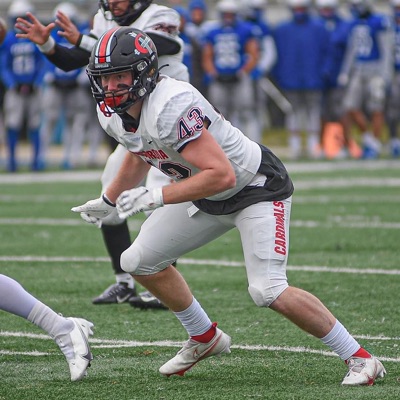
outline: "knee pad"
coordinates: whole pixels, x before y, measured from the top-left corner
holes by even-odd
[[[276,284],[264,287],[260,284],[255,286],[251,284],[248,288],[249,293],[255,304],[259,307],[269,307],[279,296],[287,287],[288,289],[288,284],[286,280],[281,280],[274,283]]]
[[[152,275],[157,273],[163,270],[169,266],[174,260],[161,261],[157,260],[152,261],[151,259],[146,260],[144,256],[144,251],[149,251],[148,249],[146,250],[139,244],[134,242],[129,248],[122,253],[120,261],[121,267],[122,270],[131,274],[136,275]]]
[[[121,254],[120,264],[122,270],[131,274],[137,274],[142,258],[142,247],[134,243],[126,250]]]

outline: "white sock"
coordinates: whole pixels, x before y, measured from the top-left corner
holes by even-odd
[[[66,334],[72,331],[74,326],[73,322],[56,313],[50,308],[44,304],[38,301],[33,308],[27,318],[30,321],[34,324],[38,326],[48,333],[51,337],[55,338],[60,335]]]
[[[185,310],[180,312],[173,312],[179,320],[190,336],[198,336],[203,334],[209,330],[212,324],[210,319],[196,299],[193,296],[193,301],[191,305]]]
[[[128,288],[133,289],[135,284],[135,282],[132,276],[128,273],[124,273],[120,274],[116,274],[116,282],[119,283],[126,283],[128,286]]]
[[[341,359],[346,360],[359,350],[361,346],[349,333],[343,325],[337,320],[335,324],[331,331],[324,337],[320,340],[325,344],[332,349],[331,350],[338,354]]]

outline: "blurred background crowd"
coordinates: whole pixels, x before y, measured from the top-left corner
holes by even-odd
[[[400,138],[397,127],[400,114],[400,0],[375,1],[369,0],[230,0],[211,1],[198,0],[154,1],[175,9],[181,16],[180,34],[185,44],[184,61],[189,70],[191,82],[218,109],[252,139],[270,146],[269,135],[277,132],[284,137],[287,157],[291,159],[356,158],[400,157]],[[99,6],[94,0],[59,2],[48,0],[1,0],[0,16],[7,24],[7,36],[0,48],[0,170],[13,172],[27,168],[38,171],[56,167],[66,169],[99,166],[104,163],[104,154],[111,152],[115,145],[99,127],[95,107],[85,69],[65,72],[51,64],[30,40],[15,38],[15,20],[30,11],[44,23],[53,22],[56,10],[61,10],[84,32],[90,31],[91,21]],[[30,149],[29,164],[24,166],[19,156],[19,148],[27,143]],[[54,40],[71,47],[54,29]]]

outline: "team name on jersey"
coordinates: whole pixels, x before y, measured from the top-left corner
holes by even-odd
[[[133,153],[143,158],[150,160],[156,160],[154,159],[160,160],[164,160],[169,159],[169,157],[163,150],[159,150],[154,149],[150,150],[143,151],[137,152],[135,152]]]

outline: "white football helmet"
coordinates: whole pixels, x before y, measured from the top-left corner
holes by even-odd
[[[237,1],[233,0],[222,0],[218,2],[216,8],[218,12],[223,13],[233,13],[235,14],[239,12],[240,10],[240,6]]]
[[[69,19],[73,21],[78,19],[79,12],[76,6],[73,4],[69,2],[63,2],[58,4],[55,8],[53,12],[54,18],[59,10],[60,11],[66,15]]]
[[[249,6],[247,7],[261,9],[265,8],[268,4],[268,1],[266,0],[250,0],[246,1],[243,2]]]
[[[14,0],[16,1],[12,1],[10,6],[8,9],[8,17],[12,19],[14,19],[18,17],[24,17],[28,11],[29,12],[34,13],[35,10],[34,7],[29,1],[25,0]]]
[[[311,4],[311,0],[287,0],[287,4],[290,8],[303,7],[309,7]]]
[[[316,4],[317,8],[337,8],[338,6],[338,0],[316,0]]]

